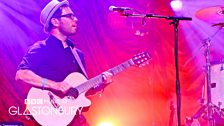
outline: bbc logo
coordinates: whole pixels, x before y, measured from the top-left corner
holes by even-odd
[[[24,102],[26,104],[43,104],[43,99],[25,99]]]

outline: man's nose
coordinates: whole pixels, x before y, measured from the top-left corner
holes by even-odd
[[[75,18],[74,16],[73,21],[77,22],[78,20],[76,16]]]

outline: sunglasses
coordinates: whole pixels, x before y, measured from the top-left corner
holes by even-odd
[[[70,14],[65,14],[58,17],[66,17],[72,19],[73,20],[77,17],[72,13],[68,13]]]

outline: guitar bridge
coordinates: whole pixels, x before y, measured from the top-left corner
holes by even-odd
[[[51,92],[48,92],[49,98],[50,96],[50,101],[54,108],[59,109],[59,112],[62,113],[63,111],[63,110],[60,106],[56,101],[55,97],[53,96]]]

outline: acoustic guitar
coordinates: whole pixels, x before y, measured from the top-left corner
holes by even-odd
[[[62,97],[58,95],[52,91],[48,90],[44,90],[37,88],[33,87],[29,90],[26,101],[27,108],[35,120],[40,124],[44,126],[65,126],[69,124],[73,119],[77,112],[81,111],[82,107],[87,107],[91,105],[91,101],[87,98],[85,96],[86,91],[99,84],[102,83],[102,74],[98,75],[88,81],[85,76],[79,73],[75,72],[70,74],[63,80],[66,82],[70,84],[73,88],[69,89],[69,90],[66,95]],[[139,54],[138,54],[126,61],[108,70],[110,72],[114,75],[115,75],[128,68],[134,65],[142,67],[143,66],[149,62],[151,58],[148,53],[144,52]]]

